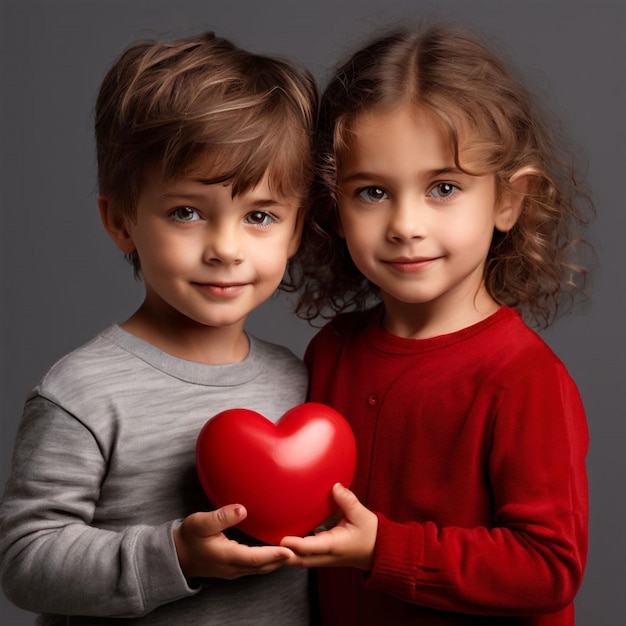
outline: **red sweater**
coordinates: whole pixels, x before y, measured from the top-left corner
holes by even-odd
[[[368,313],[342,315],[313,337],[305,358],[311,372],[311,400],[332,405],[350,421],[357,439],[358,461],[352,488],[363,503],[378,515],[379,525],[372,570],[369,574],[342,568],[320,570],[319,578],[323,624],[348,626],[424,624],[436,626],[466,625],[567,626],[574,625],[573,600],[581,582],[586,557],[588,504],[585,462],[588,440],[584,411],[576,386],[557,357],[511,308],[503,308],[482,322],[458,332],[424,340],[404,339],[390,334],[380,325],[381,307]]]

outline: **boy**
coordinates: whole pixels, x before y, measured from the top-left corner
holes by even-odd
[[[195,439],[206,419],[225,409],[243,405],[275,420],[306,397],[306,369],[291,352],[245,334],[245,317],[276,290],[299,243],[304,203],[311,175],[310,143],[316,104],[315,83],[306,71],[286,61],[249,53],[211,34],[167,43],[149,42],[133,45],[118,58],[105,78],[95,107],[100,196],[98,202],[104,228],[145,281],[145,300],[126,322],[110,327],[54,365],[28,398],[16,440],[12,471],[0,510],[2,581],[6,596],[24,609],[42,613],[41,624],[139,623],[144,624],[308,624],[309,612],[306,573],[280,567],[294,555],[287,548],[258,545],[229,529],[246,516],[244,507],[234,504],[211,512],[194,471]]]

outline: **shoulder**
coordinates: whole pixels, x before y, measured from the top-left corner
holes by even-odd
[[[481,347],[481,371],[485,384],[489,381],[508,393],[533,394],[532,390],[537,391],[545,397],[560,393],[578,393],[576,385],[563,362],[540,335],[524,323],[519,314],[510,310],[490,332],[483,334]]]
[[[249,336],[251,344],[251,358],[258,362],[260,367],[264,369],[268,368],[277,371],[287,372],[293,375],[306,375],[306,369],[302,360],[295,355],[290,349],[283,345],[271,343],[254,336]]]
[[[485,351],[490,353],[493,359],[497,359],[503,368],[508,366],[518,368],[523,364],[535,369],[543,365],[555,366],[562,365],[561,361],[542,337],[535,331],[527,326],[518,313],[512,309],[504,308],[496,322],[480,339],[484,344]]]
[[[133,373],[135,357],[110,340],[108,335],[113,331],[112,327],[103,331],[86,343],[67,354],[50,367],[33,391],[33,395],[41,395],[62,405],[74,394],[83,393],[87,390],[114,386],[116,381],[124,381],[128,382]]]
[[[266,359],[280,361],[299,361],[298,357],[287,347],[283,345],[269,342],[252,335],[249,335],[251,345],[259,357]]]

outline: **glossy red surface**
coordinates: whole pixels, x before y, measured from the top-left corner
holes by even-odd
[[[340,414],[329,407],[318,403],[304,403],[291,409],[275,424],[255,411],[235,408],[219,413],[206,423],[198,436],[196,452],[197,472],[206,494],[215,507],[236,503],[244,505],[248,513],[247,518],[237,526],[248,534],[267,543],[277,543],[286,535],[304,535],[312,531],[332,514],[336,507],[330,494],[333,485],[337,482],[350,486],[356,463],[356,446],[351,428]]]

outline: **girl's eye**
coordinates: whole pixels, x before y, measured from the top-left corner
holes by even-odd
[[[453,184],[443,182],[445,183],[439,183],[432,188],[429,192],[430,195],[436,199],[443,200],[449,198],[455,194],[459,190],[457,186]]]
[[[171,218],[178,222],[192,222],[199,221],[201,218],[197,211],[192,208],[183,206],[175,209],[170,213]]]
[[[275,219],[272,215],[266,212],[262,211],[255,211],[246,215],[245,219],[246,223],[254,225],[263,226],[268,226],[273,223],[274,223]]]
[[[387,194],[385,190],[379,187],[375,186],[370,186],[364,188],[357,191],[357,197],[363,201],[369,203],[378,203],[388,198]]]

